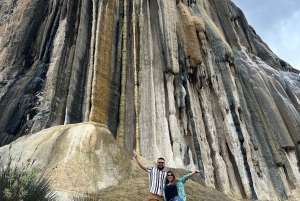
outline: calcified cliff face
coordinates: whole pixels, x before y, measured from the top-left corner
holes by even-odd
[[[156,160],[160,155],[165,158],[168,166],[192,170],[198,168],[204,169],[203,177],[207,185],[215,188],[232,197],[265,200],[275,200],[286,199],[293,189],[300,188],[299,160],[300,152],[300,101],[300,78],[295,69],[275,55],[248,24],[242,12],[229,0],[84,0],[65,1],[47,0],[5,0],[0,2],[0,143],[6,145],[24,134],[35,133],[51,126],[90,121],[106,124],[120,144],[128,150],[137,149],[141,155],[150,160]]]

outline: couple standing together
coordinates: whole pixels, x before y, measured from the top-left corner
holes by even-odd
[[[149,174],[149,194],[147,198],[148,201],[186,201],[186,198],[183,185],[187,179],[196,173],[200,173],[202,171],[200,170],[196,170],[195,172],[188,174],[177,180],[176,181],[175,176],[172,171],[165,172],[164,170],[165,162],[164,158],[159,158],[157,161],[157,167],[148,167],[142,164],[138,157],[137,151],[133,150],[133,155],[137,162],[139,166]]]

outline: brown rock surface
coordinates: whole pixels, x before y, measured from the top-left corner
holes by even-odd
[[[146,172],[140,169],[134,159],[122,148],[118,144],[106,127],[100,124],[89,122],[90,123],[74,124],[53,127],[40,132],[22,137],[15,141],[10,145],[4,146],[0,148],[1,160],[1,168],[8,163],[9,157],[16,158],[11,165],[21,167],[25,164],[30,163],[34,160],[34,164],[30,167],[37,172],[46,172],[50,177],[52,190],[57,192],[58,200],[68,200],[73,197],[87,195],[85,194],[93,195],[101,200],[142,200],[147,196],[148,190],[148,176]],[[202,179],[198,176],[195,176],[186,183],[186,192],[189,200],[197,200],[201,197],[208,201],[216,198],[224,200],[232,200],[214,189],[207,187]],[[173,169],[177,177],[185,175],[188,171],[180,169]],[[144,164],[151,166],[156,164],[141,158]]]
[[[0,145],[4,146],[18,139],[26,140],[29,135],[41,135],[51,127],[92,121],[106,125],[112,136],[129,152],[136,148],[144,158],[153,162],[160,156],[164,157],[169,167],[180,168],[188,170],[203,169],[202,177],[207,186],[214,188],[231,197],[238,199],[271,200],[285,200],[300,188],[299,160],[300,156],[300,75],[289,64],[276,56],[248,23],[241,10],[229,0],[78,0],[71,1],[39,0],[1,0],[0,8]],[[59,149],[48,158],[54,164],[64,150],[58,147],[69,147],[69,143],[63,144],[58,140],[50,145]],[[89,183],[87,188],[95,189],[94,184]],[[61,134],[67,130],[55,132],[56,137]],[[109,181],[98,185],[109,186]],[[122,157],[111,154],[109,158]],[[114,177],[112,181],[119,181],[119,177]],[[96,164],[91,161],[86,166]],[[68,171],[62,167],[61,172]],[[129,156],[121,154],[125,158]]]

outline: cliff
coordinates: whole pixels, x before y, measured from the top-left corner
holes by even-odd
[[[134,148],[146,159],[154,161],[161,156],[165,158],[169,167],[189,170],[203,169],[202,178],[206,185],[236,199],[275,200],[284,200],[291,196],[292,192],[300,188],[299,160],[300,156],[300,101],[300,81],[299,72],[274,54],[249,24],[241,11],[229,0],[77,0],[70,1],[42,0],[31,1],[27,0],[2,0],[0,4],[0,141],[4,153],[8,148],[8,144],[16,140],[21,141],[29,134],[33,136],[51,127],[88,122],[94,122],[104,124],[120,146],[130,154]]]

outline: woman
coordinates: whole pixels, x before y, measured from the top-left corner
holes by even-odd
[[[196,173],[199,173],[203,170],[196,170],[195,172],[188,174],[184,176],[178,180],[176,180],[175,176],[172,171],[168,171],[167,173],[167,177],[166,184],[164,188],[164,201],[186,201],[186,197],[183,184],[185,183],[187,179]]]

